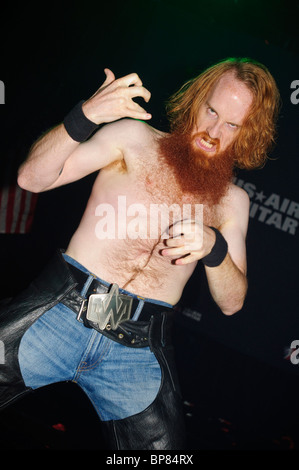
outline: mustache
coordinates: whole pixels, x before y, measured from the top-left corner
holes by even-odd
[[[200,132],[199,132],[192,135],[192,139],[193,141],[196,139],[203,139],[210,144],[217,147],[217,151],[218,150],[220,145],[220,141],[218,138],[214,138],[210,137],[208,133],[204,131]]]

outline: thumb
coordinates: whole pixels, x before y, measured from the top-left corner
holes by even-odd
[[[115,80],[115,76],[113,72],[110,69],[106,68],[104,70],[106,77],[106,78],[102,86],[106,86],[113,82]]]

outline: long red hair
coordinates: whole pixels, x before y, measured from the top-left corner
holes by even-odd
[[[254,98],[252,106],[233,146],[235,158],[235,166],[244,169],[251,169],[262,167],[265,163],[269,152],[275,142],[276,124],[280,107],[280,95],[275,81],[267,68],[263,64],[247,58],[228,58],[210,67],[198,76],[188,81],[175,93],[171,96],[166,104],[167,113],[172,131],[189,132],[194,128],[197,118],[199,107],[205,100],[208,94],[224,73],[233,71],[237,79],[246,84],[252,93]]]

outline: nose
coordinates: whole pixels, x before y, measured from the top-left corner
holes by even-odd
[[[221,135],[221,123],[218,121],[209,125],[206,130],[210,137],[214,139],[220,139]]]

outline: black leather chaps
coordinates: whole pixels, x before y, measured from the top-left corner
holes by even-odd
[[[179,386],[177,378],[173,347],[171,337],[173,310],[147,303],[137,321],[128,320],[120,324],[116,331],[100,331],[115,341],[121,342],[128,347],[140,347],[149,346],[160,364],[162,375],[160,389],[153,403],[140,413],[121,420],[102,421],[102,425],[109,449],[134,450],[180,450],[185,448],[185,427]],[[84,299],[80,296],[78,288],[80,281],[63,257],[61,252],[57,252],[43,272],[23,291],[13,299],[2,303],[0,310],[0,339],[4,345],[5,357],[4,363],[0,365],[0,409],[5,407],[17,399],[32,391],[23,381],[18,359],[18,352],[21,339],[29,327],[47,311],[58,303],[62,303],[70,308],[74,312],[78,313]],[[87,328],[95,326],[86,324]],[[96,286],[96,290],[102,288]]]

